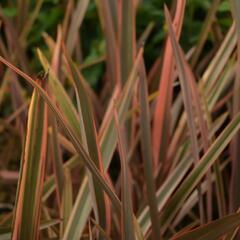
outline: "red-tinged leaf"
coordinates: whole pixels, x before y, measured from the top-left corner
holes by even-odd
[[[114,128],[113,116],[111,111],[113,108],[113,101],[111,102],[105,115],[105,120],[102,122],[106,122],[101,126],[102,131],[100,131],[99,137],[101,140],[101,148],[104,155],[103,159],[104,161],[104,168],[106,172],[112,158],[112,155],[115,150],[116,144],[116,132]],[[140,51],[137,58],[132,71],[125,87],[124,88],[122,93],[119,98],[120,98],[118,109],[119,117],[120,122],[123,123],[128,110],[134,85],[136,81],[136,76],[139,63],[142,56],[142,51]],[[79,219],[78,221],[82,223],[87,221],[87,219],[92,207],[89,203],[89,197],[88,200],[81,202],[81,206],[83,206],[85,210],[82,215],[75,215]],[[54,188],[53,178],[51,177],[47,183],[46,182],[44,200],[50,195]],[[78,233],[80,234],[75,236],[81,236],[81,231],[82,233],[83,228],[78,227]],[[74,158],[71,162],[77,162],[77,159]],[[116,85],[116,93],[120,89]],[[73,229],[67,233],[72,233],[74,228],[70,229]],[[75,166],[75,164],[71,164],[71,166]],[[67,237],[71,235],[66,234]],[[113,98],[117,96],[115,94]],[[89,195],[89,190],[87,190],[87,191]]]
[[[178,44],[176,37],[174,33],[173,26],[171,22],[171,18],[167,8],[165,5],[165,14],[168,27],[174,55],[178,72],[180,82],[181,86],[184,106],[186,111],[187,119],[187,123],[191,141],[191,149],[192,155],[196,164],[199,160],[199,149],[197,135],[197,131],[194,118],[194,113],[192,103],[191,88],[189,85],[187,70],[185,65],[184,64],[184,57]],[[199,193],[199,208],[201,220],[203,223],[204,219],[203,202],[202,203],[201,189],[199,185],[198,189]]]
[[[118,148],[120,157],[121,167],[121,190],[122,188],[121,195],[122,204],[121,215],[122,239],[126,240],[130,240],[135,239],[134,234],[133,214],[131,198],[131,194],[129,185],[130,183],[129,179],[127,162],[126,151],[126,147],[123,134],[124,132],[120,127],[118,116],[116,110],[114,112],[114,117],[118,138]]]
[[[55,175],[52,175],[48,177],[44,184],[43,194],[42,201],[45,202],[54,190],[56,186],[56,182],[54,180]],[[69,168],[71,170],[76,169],[74,168],[78,167],[82,168],[83,166],[78,155],[76,155],[74,156],[64,163],[64,168]]]
[[[157,192],[156,194],[158,205],[158,211],[161,212],[174,191],[176,190],[179,184],[183,179],[186,174],[190,169],[192,165],[193,161],[193,159],[186,155],[186,159],[181,159],[180,163],[173,169],[166,180]],[[147,232],[151,226],[151,224],[149,212],[149,207],[145,207],[141,212],[138,217],[138,220],[144,235],[146,235]],[[224,114],[220,117],[214,122],[212,130],[210,133],[210,137],[216,133],[220,128],[225,120],[226,120],[227,114]],[[192,199],[188,199],[189,202]]]
[[[231,146],[232,168],[231,190],[230,191],[230,207],[233,212],[237,210],[239,206],[240,202],[240,194],[237,190],[240,179],[240,175],[238,170],[240,166],[239,156],[240,152],[239,144],[240,142],[240,133],[238,133],[233,140]],[[236,72],[233,91],[233,116],[235,116],[240,110],[240,99],[239,95],[240,83],[240,19],[239,14],[240,6],[240,2],[236,0],[231,0],[232,10],[233,15],[235,23],[236,23],[237,41],[237,63]]]
[[[176,167],[171,174],[163,184],[157,192],[156,195],[158,206],[158,210],[160,213],[163,209],[168,200],[172,194],[176,189],[178,185],[183,179],[185,175],[190,168],[192,164],[192,159],[188,158],[188,159],[181,161]],[[138,220],[144,235],[146,235],[147,232],[151,226],[150,216],[149,211],[149,207],[145,207],[141,212],[141,213],[138,218]]]
[[[62,194],[64,182],[64,177],[63,162],[62,158],[61,151],[58,139],[57,126],[56,122],[53,116],[49,116],[49,123],[50,127],[49,136],[49,146],[51,154],[50,154],[53,166],[54,174],[56,183],[57,201],[59,208],[61,204],[61,202]]]
[[[162,68],[161,73],[159,87],[159,94],[157,98],[156,104],[156,108],[154,113],[152,134],[153,152],[154,169],[157,169],[159,159],[163,164],[166,159],[166,151],[169,139],[170,121],[170,109],[172,100],[173,88],[173,77],[174,63],[173,52],[170,37],[168,36],[166,43],[162,64]],[[177,1],[176,14],[175,13],[174,24],[177,38],[179,38],[182,26],[183,19],[185,7],[185,0],[183,1]]]
[[[174,227],[178,226],[178,225],[189,213],[196,205],[198,201],[198,195],[197,190],[194,190],[187,199],[182,206],[176,217],[175,216],[174,220],[172,224]],[[208,178],[201,183],[202,191],[202,193],[205,194],[208,188],[209,182]],[[219,165],[220,170],[220,174],[222,174],[229,162],[227,159],[225,162],[224,161],[220,167]],[[214,183],[217,179],[217,177],[215,173],[211,173],[211,182]],[[199,219],[198,221],[198,226],[199,224]]]
[[[89,193],[88,185],[88,181],[87,177],[84,177],[78,193],[76,198],[68,221],[66,225],[64,233],[62,239],[64,240],[73,239],[71,240],[76,240],[80,238],[84,229],[90,212],[89,209],[91,209],[92,205],[91,201],[91,197]],[[86,217],[81,217],[84,216]]]
[[[13,226],[13,232],[12,239],[39,239],[39,229],[41,210],[41,196],[43,188],[43,183],[45,172],[46,149],[47,143],[47,109],[43,100],[36,89],[33,94],[29,110],[28,122],[24,152],[22,158],[20,176],[19,180],[14,221]]]
[[[113,17],[111,11],[111,3],[109,2],[116,2],[114,1],[100,0],[96,0],[101,21],[103,30],[105,35],[106,45],[106,51],[107,69],[109,73],[109,79],[111,82],[113,87],[116,84],[120,84],[121,79],[120,78],[120,55],[119,47],[117,43],[117,39],[116,35],[117,29],[113,29],[117,26],[114,25]]]
[[[147,80],[145,67],[143,59],[142,63],[139,69],[140,75],[140,88],[139,92],[140,92],[139,96],[140,100],[140,117],[141,139],[141,144],[142,154],[144,166],[144,174],[145,178],[148,204],[150,209],[150,213],[152,224],[152,233],[153,239],[157,240],[161,239],[160,226],[160,222],[158,214],[157,202],[156,199],[154,179],[152,163],[152,153],[151,149],[152,147],[151,143],[150,116],[150,112],[147,97],[148,97],[147,86]]]
[[[70,124],[73,128],[75,132],[80,140],[82,139],[82,135],[79,123],[79,117],[76,110],[74,105],[71,100],[63,86],[60,82],[55,73],[48,62],[46,58],[43,54],[39,49],[37,49],[37,53],[45,71],[49,73],[49,86],[51,93],[54,97],[54,101],[58,104],[60,111],[62,111]]]
[[[85,150],[77,134],[58,108],[53,102],[44,89],[35,81],[29,76],[17,68],[0,56],[0,61],[5,64],[14,71],[21,76],[30,84],[35,88],[47,104],[54,115],[61,125],[63,129],[66,134],[70,139],[73,145],[85,164],[86,166],[91,172],[95,178],[99,181],[100,185],[107,194],[111,200],[117,212],[120,213],[121,205],[121,203],[116,195],[112,190],[111,188],[97,168]]]
[[[15,73],[12,73],[11,76],[12,77],[11,84],[11,96],[14,109],[17,110],[23,105],[25,101],[24,97],[22,93],[22,88],[17,77]],[[23,110],[19,115],[16,120],[17,120],[17,128],[19,129],[19,133],[22,139],[23,142],[24,138],[25,132],[24,130],[26,126],[27,112],[24,108]]]
[[[240,2],[237,0],[230,0],[231,6],[232,11],[234,20],[236,24],[237,30],[236,28],[237,32],[238,38],[240,35],[240,19],[239,15],[240,7]]]
[[[99,230],[99,234],[103,237],[104,240],[111,240],[111,239],[107,233],[107,232],[104,231],[104,229],[102,229],[100,225],[98,225],[96,221],[93,220],[95,219],[91,219],[91,222],[92,220],[94,226]],[[93,230],[89,229],[90,234],[89,239],[89,240],[93,240],[92,234],[91,231]]]
[[[68,50],[71,55],[73,51],[74,50],[78,35],[78,32],[81,25],[84,17],[86,13],[89,2],[89,0],[80,0],[82,1],[78,1],[74,11],[72,15],[71,21],[70,23],[69,30],[67,34],[67,38],[66,45]]]
[[[116,85],[114,89],[111,97],[108,103],[108,105],[102,121],[99,131],[98,135],[101,140],[102,136],[102,135],[107,128],[112,119],[112,113],[114,110],[115,99],[119,99],[118,98],[120,94],[120,86],[118,85]]]
[[[62,196],[61,213],[61,217],[63,220],[61,224],[61,237],[63,237],[64,232],[68,222],[70,215],[72,211],[73,203],[73,191],[71,175],[70,169],[66,168],[64,170],[64,183],[62,192]]]
[[[99,137],[101,146],[101,150],[103,154],[104,166],[104,170],[107,171],[112,158],[112,156],[115,150],[117,141],[117,134],[114,126],[113,115],[113,109],[114,105],[113,103],[113,99],[120,99],[118,107],[117,106],[120,124],[123,124],[126,118],[127,112],[128,111],[134,87],[136,83],[136,77],[139,64],[142,57],[142,50],[140,50],[133,68],[129,78],[121,94],[119,92],[119,86],[116,86],[116,89],[110,102],[106,112],[104,118],[99,134]],[[82,223],[87,221],[87,218],[90,213],[92,207],[89,203],[89,198],[85,201],[81,202],[81,206],[85,209],[83,213],[84,214],[76,215],[77,220]],[[53,185],[54,183],[52,177],[46,184],[45,191],[45,195],[44,199],[46,199],[53,190],[54,189]],[[81,235],[83,228],[78,227],[79,237]],[[73,158],[69,163],[77,162],[77,159]],[[69,233],[74,232],[74,227],[68,232]],[[141,239],[141,234],[139,233],[138,239]],[[66,234],[66,238],[71,235]],[[89,193],[89,189],[85,190],[90,194]],[[72,167],[76,164],[71,165]],[[88,185],[84,186],[87,188]],[[88,213],[87,215],[86,210]]]
[[[220,1],[221,0],[213,0],[212,4],[210,5],[210,9],[209,9],[205,20],[202,26],[202,28],[193,56],[191,60],[191,65],[194,69],[195,65],[196,65],[201,53],[210,31],[212,27],[213,21],[215,20],[216,12],[217,12]]]
[[[63,188],[64,182],[64,176],[63,163],[62,154],[59,143],[58,136],[57,128],[57,124],[56,120],[54,116],[50,115],[49,118],[50,128],[51,130],[49,134],[50,149],[52,154],[51,153],[51,158],[53,161],[53,167],[55,176],[56,184],[57,199],[59,207],[60,209]],[[61,50],[62,32],[60,28],[60,26],[58,29],[57,42],[55,46],[51,65],[53,70],[57,77],[58,76],[59,76],[61,64]],[[51,91],[49,91],[49,95],[51,95]]]
[[[27,21],[27,17],[29,14],[30,0],[21,0],[17,1],[17,11],[22,14],[19,14],[17,20],[17,24],[19,32],[21,32],[22,28],[23,28],[26,21]]]
[[[21,43],[25,43],[28,36],[34,24],[34,23],[38,17],[40,11],[44,0],[38,0],[35,5],[34,8],[26,22],[25,22],[22,30],[21,33],[20,37]],[[23,1],[25,0],[21,0]]]
[[[218,138],[217,138],[194,168],[188,175],[181,185],[180,185],[175,193],[166,205],[161,215],[160,219],[163,225],[163,229],[167,229],[166,228],[170,222],[174,217],[179,208],[184,202],[192,191],[199,183],[208,170],[214,163],[221,153],[229,143],[240,127],[240,112],[227,126],[222,132]]]
[[[58,108],[53,102],[51,98],[46,93],[37,82],[36,82],[29,76],[17,68],[0,56],[0,61],[24,78],[24,79],[36,89],[52,111],[54,115],[61,125],[64,131],[71,141],[77,152],[86,166],[91,172],[95,178],[99,181],[100,185],[109,197],[117,213],[120,214],[121,208],[121,203],[115,193],[113,192],[111,187],[107,183],[85,150],[79,138],[78,134],[77,134]],[[136,70],[142,55],[142,49],[138,55],[137,60],[130,76],[130,80],[128,85],[126,86],[127,90],[131,90],[130,86],[133,84],[136,76]],[[129,94],[125,94],[123,104],[120,104],[119,109],[121,115],[122,115],[128,102],[131,97]],[[134,223],[136,231],[136,235],[137,239],[143,239],[142,236],[141,231],[139,227],[135,217],[134,218]],[[116,138],[115,137],[115,132],[113,133],[113,128],[111,124],[106,133],[108,136],[110,130],[110,132],[114,134],[112,137]],[[125,116],[121,116],[121,120],[122,122]],[[114,142],[112,146],[115,146],[115,140]],[[108,141],[113,139],[109,138]],[[107,149],[104,150],[107,151]]]
[[[203,111],[202,104],[203,106],[202,101],[199,93],[198,90],[195,78],[188,63],[187,62],[184,56],[184,54],[180,46],[179,46],[181,58],[180,57],[179,61],[182,61],[182,66],[183,64],[185,70],[184,70],[187,77],[186,79],[191,88],[191,93],[193,101],[193,105],[195,106],[197,118],[198,120],[200,132],[202,137],[203,147],[204,152],[205,152],[209,149],[210,143],[208,134],[209,130],[206,122],[204,118],[204,116],[205,116],[209,115]],[[211,172],[209,171],[207,175],[208,175],[209,183],[209,187],[207,193],[207,206],[208,220],[210,221],[212,217],[212,195],[211,176]],[[219,194],[223,191],[221,191],[223,184],[222,180],[220,175],[218,174],[218,177],[217,190]],[[218,171],[218,165],[214,164],[214,168],[217,175]],[[225,208],[225,204],[222,205],[224,206],[220,206],[220,210]],[[224,195],[221,194],[221,195],[218,196],[224,199]],[[178,60],[177,62],[176,60],[177,64],[179,64]],[[223,201],[218,201],[221,202]]]
[[[144,49],[140,49],[138,53],[131,72],[129,78],[124,87],[120,95],[116,100],[119,119],[120,124],[121,124],[126,120],[127,112],[129,108],[133,93],[137,78],[137,74],[139,65],[142,58],[143,50]],[[114,152],[116,147],[117,141],[117,135],[114,127],[114,123],[113,114],[110,113],[108,118],[104,122],[108,122],[107,127],[103,128],[101,126],[100,139],[100,144],[102,153],[102,157],[104,162],[104,169],[107,170],[109,166]],[[112,107],[111,103],[108,107]],[[118,87],[116,91],[119,91]],[[109,111],[105,112],[109,114]]]
[[[132,68],[135,56],[136,49],[135,24],[135,17],[136,11],[135,0],[122,0],[121,2],[121,6],[119,6],[120,10],[120,18],[119,18],[121,22],[120,25],[120,31],[119,35],[120,39],[120,48],[121,54],[120,52],[121,60],[121,76],[122,84],[124,84],[127,80],[129,76],[129,74]]]
[[[230,215],[220,219],[214,221],[210,223],[188,232],[184,233],[181,235],[177,235],[171,239],[174,240],[190,240],[194,239],[203,240],[209,240],[218,239],[236,228],[240,226],[240,212],[236,214]]]
[[[65,55],[69,71],[75,84],[76,92],[79,105],[79,113],[82,119],[83,125],[83,130],[85,133],[85,138],[82,142],[86,142],[86,150],[89,154],[92,160],[95,165],[104,178],[102,155],[100,151],[99,140],[98,141],[94,118],[91,104],[86,90],[84,86],[84,80],[82,76],[66,52],[65,51]],[[94,190],[93,191],[92,199],[94,203],[95,216],[101,228],[106,229],[106,215],[110,210],[109,205],[105,204],[107,203],[105,198],[104,193],[100,187],[98,181],[90,175],[89,178],[91,187],[89,188]]]
[[[233,24],[226,35],[226,36],[224,40],[219,49],[205,71],[202,77],[202,83],[203,83],[206,94],[207,95],[211,93],[212,89],[212,88],[219,78],[220,74],[223,70],[227,63],[236,45],[237,41],[237,35],[235,31],[235,25]]]
[[[63,39],[66,40],[67,36],[66,36],[68,31],[69,25],[71,19],[72,13],[74,6],[74,0],[68,0],[67,4],[65,8],[65,14],[63,22],[62,20],[63,24],[62,22],[63,35]]]
[[[62,32],[61,27],[58,27],[57,38],[56,44],[55,45],[53,54],[52,59],[51,66],[57,77],[59,77],[60,72],[61,68],[61,50],[62,36]]]

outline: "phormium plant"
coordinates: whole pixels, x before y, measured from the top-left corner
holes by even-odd
[[[177,239],[181,240],[194,239],[237,239],[240,222],[240,193],[238,189],[240,181],[240,146],[240,0],[222,1],[218,0],[206,1],[207,12],[201,15],[202,21],[198,35],[184,43],[188,35],[189,8],[197,16],[200,2],[178,0],[168,1],[168,6],[161,1],[155,15],[165,19],[160,28],[158,22],[149,22],[141,33],[137,20],[147,23],[136,16],[150,16],[148,9],[154,10],[156,1],[124,0],[32,1],[25,0],[13,1],[0,2],[0,115],[1,119],[0,176],[0,239],[62,239],[66,240],[89,239]],[[97,43],[86,58],[86,52],[91,48],[92,28],[95,24],[98,30]],[[165,36],[153,53],[154,39],[160,39]],[[55,4],[54,10],[47,9],[47,4]],[[38,74],[40,67],[44,74]]]

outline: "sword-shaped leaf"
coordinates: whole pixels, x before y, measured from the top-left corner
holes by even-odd
[[[15,210],[12,239],[39,239],[39,228],[41,212],[41,201],[45,171],[47,136],[47,109],[44,101],[36,90],[34,90],[32,97],[28,115],[28,121],[25,145],[25,147],[22,158],[21,165],[20,176],[18,186],[18,191]]]
[[[218,239],[228,233],[236,229],[240,224],[240,213],[235,213],[237,214],[230,215],[220,219],[216,220],[205,225],[201,226],[196,229],[186,232],[181,235],[179,235],[173,236],[172,240],[190,240],[194,239],[203,240],[209,240]]]
[[[92,161],[99,170],[100,173],[104,176],[103,165],[102,158],[100,150],[99,141],[97,135],[95,122],[92,110],[92,107],[90,103],[89,97],[84,86],[84,80],[81,74],[65,51],[65,55],[69,71],[75,84],[75,85],[79,107],[80,114],[83,121],[83,128],[85,132],[86,139],[83,141],[86,141],[87,149],[86,149],[90,156]],[[94,190],[93,191],[92,199],[94,203],[95,216],[99,222],[99,224],[104,230],[106,227],[106,221],[107,211],[110,211],[110,207],[106,205],[106,200],[104,196],[104,193],[99,185],[98,181],[90,175],[89,178],[90,189]]]

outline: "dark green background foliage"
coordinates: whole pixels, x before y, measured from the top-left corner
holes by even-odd
[[[147,67],[151,66],[154,60],[158,57],[161,52],[163,41],[166,31],[166,27],[164,21],[163,7],[164,3],[170,5],[171,1],[155,0],[140,0],[140,4],[138,10],[136,18],[136,25],[137,37],[139,37],[145,30],[149,23],[154,22],[154,27],[145,45],[145,57]],[[32,66],[37,69],[40,68],[39,64],[34,57],[34,51],[35,47],[39,47],[43,49],[46,47],[42,37],[42,33],[45,32],[52,36],[56,36],[57,25],[62,22],[63,17],[66,6],[66,1],[62,0],[45,0],[38,16],[37,20],[31,30],[28,40],[28,53],[31,58],[32,55]],[[81,29],[81,44],[83,55],[83,63],[87,63],[104,55],[105,45],[101,29],[100,28],[100,22],[95,2],[91,1]],[[211,4],[211,0],[188,0],[187,4],[181,41],[181,45],[187,50],[191,48],[196,42],[199,36],[204,18]],[[90,84],[96,89],[98,82],[104,71],[104,64],[99,64],[85,70],[83,72]],[[227,30],[231,23],[231,18],[229,18],[229,1],[225,0],[220,4],[218,12],[218,20],[223,30]],[[17,12],[16,5],[13,0],[12,6],[6,5],[3,4],[3,11],[6,16],[11,17],[16,16]],[[211,46],[211,36],[209,36],[208,44],[206,44],[206,52]],[[34,7],[35,1],[32,1]]]

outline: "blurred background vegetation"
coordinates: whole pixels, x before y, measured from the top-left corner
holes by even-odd
[[[166,31],[166,27],[164,24],[164,18],[163,7],[164,3],[170,5],[171,0],[166,1],[160,0],[139,0],[140,2],[137,13],[136,25],[137,37],[140,37],[149,24],[152,24],[151,33],[145,45],[145,58],[147,67],[150,67],[161,52],[162,46]],[[44,0],[38,16],[28,36],[27,52],[32,63],[32,68],[36,70],[40,69],[39,62],[35,56],[35,48],[38,47],[43,50],[47,48],[42,35],[46,33],[55,38],[58,24],[61,23],[67,6],[66,5],[67,1],[55,0]],[[95,1],[90,1],[87,12],[80,30],[81,57],[77,58],[85,65],[104,56],[105,48],[104,37],[100,25],[99,18]],[[203,22],[210,7],[211,7],[212,0],[188,0],[185,12],[184,23],[180,41],[181,45],[185,50],[189,50],[192,46],[196,44],[200,34]],[[218,24],[220,25],[223,37],[231,25],[230,8],[230,4],[228,0],[223,0],[219,6],[217,17]],[[103,73],[104,64],[100,63],[82,71],[92,87],[96,89]],[[15,1],[3,1],[2,6],[2,10],[5,16],[12,18],[17,16],[17,10]],[[205,46],[207,52],[212,47],[213,37],[210,34],[208,40]],[[34,9],[36,1],[32,0],[32,8]]]

